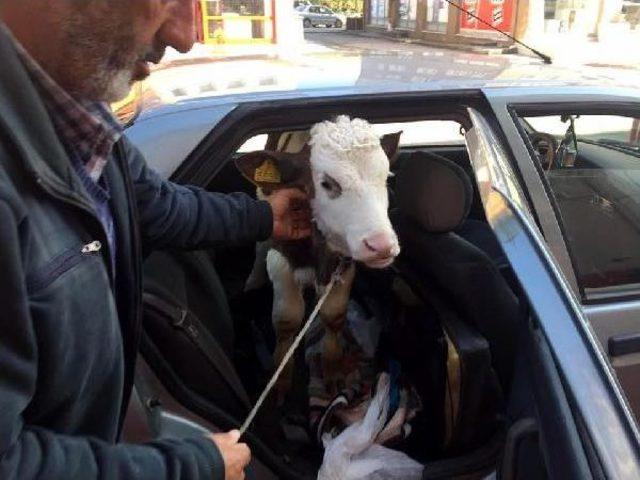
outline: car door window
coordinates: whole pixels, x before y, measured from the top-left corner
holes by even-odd
[[[592,115],[568,113],[548,115],[538,113],[534,115],[519,114],[520,124],[528,139],[555,203],[558,219],[563,230],[583,299],[592,302],[640,293],[640,122],[637,118],[621,115]]]
[[[319,13],[319,7],[310,7],[309,10],[310,13]]]

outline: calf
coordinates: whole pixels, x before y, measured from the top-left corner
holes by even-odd
[[[244,176],[258,187],[258,197],[265,196],[277,188],[298,187],[309,195],[315,228],[311,238],[300,241],[274,241],[257,249],[266,253],[266,270],[275,290],[272,317],[276,334],[275,362],[279,362],[290,346],[304,318],[305,308],[303,293],[306,287],[315,288],[317,296],[321,294],[342,257],[351,258],[373,268],[383,268],[391,264],[399,252],[399,244],[387,214],[388,204],[387,179],[390,174],[390,165],[396,154],[401,132],[378,137],[369,122],[340,115],[335,121],[327,121],[314,125],[309,132],[299,132],[280,139],[275,149],[248,153],[238,158],[235,163]],[[334,287],[318,314],[325,326],[322,350],[322,369],[328,392],[334,392],[340,379],[341,350],[338,335],[345,322],[348,301],[356,267],[351,263]],[[289,390],[292,379],[292,365],[288,365],[278,383],[280,398]]]

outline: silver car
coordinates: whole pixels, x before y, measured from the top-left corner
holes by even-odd
[[[153,73],[141,97],[153,102],[141,106],[126,133],[161,176],[213,191],[256,193],[235,168],[233,159],[244,152],[276,148],[282,136],[342,113],[367,119],[382,133],[404,131],[390,184],[391,218],[403,220],[399,180],[406,162],[426,161],[455,172],[456,179],[428,182],[414,192],[416,203],[429,199],[433,221],[457,211],[464,213],[445,229],[415,224],[411,235],[399,234],[403,253],[394,267],[377,278],[362,268],[363,285],[353,295],[371,300],[369,312],[386,312],[390,321],[389,340],[413,318],[404,346],[418,355],[407,361],[411,371],[427,383],[422,408],[427,421],[412,430],[409,444],[396,445],[424,464],[424,479],[640,479],[640,435],[636,422],[640,404],[640,91],[590,71],[589,77],[535,62],[511,65],[506,57],[489,58],[466,53],[358,56],[352,53],[296,62],[254,58],[171,66]],[[144,332],[133,398],[123,440],[136,441],[193,435],[239,427],[272,370],[271,290],[245,291],[245,283],[255,256],[255,245],[214,245],[208,252],[155,252],[146,259]],[[316,478],[323,448],[310,433],[303,387],[301,398],[292,398],[283,410],[268,401],[244,438],[254,452],[249,479]],[[305,385],[304,351],[300,354],[298,385]],[[376,288],[388,276],[401,283]]]
[[[303,24],[304,28],[308,28],[320,26],[342,28],[343,24],[342,20],[338,15],[328,8],[326,7],[315,5],[301,5],[295,9],[303,20]]]

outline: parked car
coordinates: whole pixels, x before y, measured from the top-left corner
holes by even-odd
[[[342,28],[343,22],[341,16],[333,12],[333,11],[326,7],[315,5],[304,5],[296,8],[296,9],[303,19],[303,26],[306,28],[321,26],[329,27]]]
[[[591,74],[587,77],[540,63],[511,65],[507,59],[469,55],[349,55],[318,56],[299,65],[266,58],[183,64],[155,71],[140,97],[146,99],[126,133],[157,171],[174,181],[222,192],[255,192],[234,167],[233,159],[244,152],[275,147],[283,137],[338,114],[366,118],[382,133],[404,131],[390,184],[390,208],[403,250],[395,266],[379,275],[360,268],[353,298],[368,312],[386,312],[389,321],[388,342],[404,328],[412,337],[402,346],[417,353],[403,364],[427,385],[423,399],[423,421],[399,447],[424,464],[424,478],[580,479],[603,478],[640,479],[640,437],[634,415],[640,415],[640,288],[640,128],[640,91]],[[255,245],[235,245],[198,252],[153,252],[145,262],[145,313],[142,351],[124,440],[193,435],[239,427],[272,371],[271,290],[244,290],[255,254]],[[282,410],[269,400],[244,438],[252,446],[254,478],[316,478],[323,450],[309,434],[306,412],[304,351],[297,362],[299,391]],[[406,178],[407,166],[418,162],[437,168],[442,182],[419,176]],[[404,210],[407,204],[429,209],[428,221],[418,222]]]

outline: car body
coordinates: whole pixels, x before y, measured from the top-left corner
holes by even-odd
[[[303,64],[282,65],[271,60],[235,59],[226,65],[201,63],[197,80],[191,66],[169,66],[150,77],[146,95],[148,102],[128,129],[128,135],[161,174],[176,181],[205,186],[219,175],[228,159],[249,138],[273,128],[288,129],[298,122],[309,124],[337,111],[367,118],[374,122],[407,122],[409,118],[451,118],[462,123],[465,137],[450,144],[439,143],[435,148],[466,150],[486,219],[497,238],[530,307],[530,326],[537,360],[531,363],[531,381],[538,390],[532,401],[541,438],[539,445],[548,478],[640,478],[640,436],[634,415],[640,415],[640,300],[634,251],[611,256],[595,268],[628,262],[630,275],[612,275],[610,280],[594,287],[583,285],[581,266],[576,260],[575,230],[566,217],[572,208],[586,215],[595,205],[607,232],[592,231],[593,238],[587,238],[587,256],[593,257],[618,235],[628,235],[632,243],[640,230],[636,218],[640,187],[634,172],[640,169],[640,159],[634,149],[622,148],[610,139],[593,145],[593,137],[574,137],[534,128],[540,118],[556,118],[564,127],[567,115],[579,125],[579,117],[606,115],[633,120],[640,118],[640,91],[627,85],[618,77],[618,85],[595,69],[581,75],[535,62],[436,51],[422,55],[353,55],[307,58]],[[155,421],[154,435],[182,435],[190,431],[231,427],[174,389],[162,387],[158,371],[142,362],[141,382],[156,385],[155,395],[136,385],[144,414]],[[535,138],[535,132],[554,136],[566,149],[572,145],[586,156],[579,161],[598,164],[582,172],[574,165],[553,169],[540,160],[547,151]],[[259,439],[247,436],[256,456],[256,473],[262,478],[288,477],[265,456]],[[548,170],[579,181],[566,192],[557,190]],[[592,170],[611,169],[613,179],[604,186],[589,181]],[[148,407],[151,394],[163,398],[163,406]],[[239,80],[246,69],[262,73],[249,80]],[[507,456],[518,453],[518,441]],[[625,230],[615,230],[620,222],[625,222]],[[509,466],[494,466],[505,474]],[[216,70],[216,85],[210,84]],[[624,204],[630,212],[619,211]]]
[[[342,27],[344,23],[340,15],[336,14],[330,9],[326,7],[317,5],[301,5],[296,8],[296,10],[303,20],[303,24],[305,28],[317,27],[321,25],[327,27],[343,28]]]

